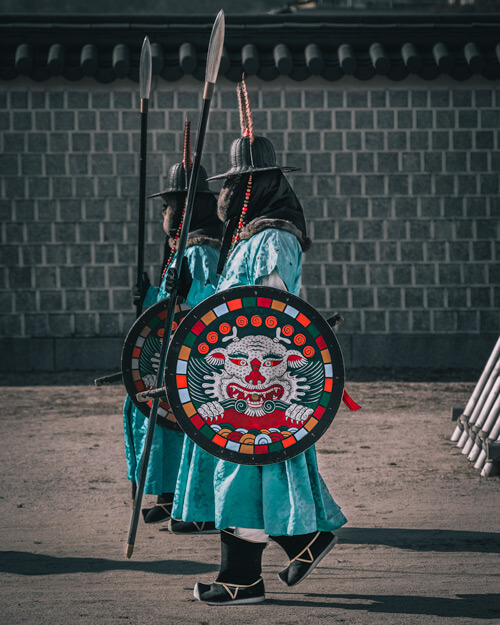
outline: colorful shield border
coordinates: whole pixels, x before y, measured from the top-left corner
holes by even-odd
[[[168,349],[166,385],[171,407],[182,430],[201,448],[218,458],[239,464],[259,466],[281,462],[299,455],[319,440],[331,423],[337,412],[342,398],[344,386],[344,365],[341,350],[333,330],[325,319],[308,303],[289,292],[270,287],[254,286],[240,286],[211,296],[191,310],[179,326]],[[220,324],[226,314],[238,308],[253,308],[284,311],[303,327],[303,332],[309,332],[319,349],[325,366],[325,389],[315,410],[293,437],[286,437],[284,446],[280,441],[269,444],[266,449],[257,449],[260,445],[241,451],[242,446],[219,435],[209,427],[198,413],[191,400],[182,402],[181,395],[183,389],[187,390],[186,373],[191,350],[198,337],[213,322]]]
[[[137,402],[136,394],[146,389],[139,367],[140,354],[145,342],[152,331],[157,331],[163,328],[168,306],[168,299],[164,299],[150,307],[137,319],[130,329],[123,345],[121,362],[123,381],[127,392],[133,403],[148,419],[152,402]],[[164,428],[176,431],[181,431],[171,410],[166,397],[162,397],[159,404],[156,423]],[[174,315],[174,331],[191,308],[184,304],[176,304]]]

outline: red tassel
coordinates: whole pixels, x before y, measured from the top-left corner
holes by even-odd
[[[356,411],[361,409],[361,406],[356,403],[348,394],[346,390],[344,388],[342,400],[347,407],[352,411]]]

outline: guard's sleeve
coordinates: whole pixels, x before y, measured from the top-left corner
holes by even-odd
[[[151,285],[149,285],[146,295],[143,301],[143,308],[147,308],[155,304],[158,300],[159,287],[155,287]]]
[[[302,251],[297,237],[286,231],[274,229],[267,229],[257,235],[256,246],[252,262],[252,283],[265,285],[262,280],[266,279],[269,286],[274,286],[273,282],[277,284],[276,277],[285,285],[285,289],[297,295],[299,294],[301,273]]]
[[[273,269],[271,274],[258,279],[257,284],[263,286],[267,286],[283,290],[288,291],[287,286],[279,276],[277,269]]]
[[[195,245],[186,249],[186,256],[193,281],[186,302],[189,306],[193,307],[214,293],[217,283],[216,271],[219,255],[219,251],[208,245]]]

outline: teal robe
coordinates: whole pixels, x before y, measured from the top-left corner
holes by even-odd
[[[154,495],[158,495],[174,491],[184,440],[184,434],[156,426],[154,433],[144,493]],[[189,306],[193,307],[214,293],[217,281],[216,270],[219,255],[219,251],[208,245],[195,245],[187,248],[185,253],[193,280],[186,302]],[[125,445],[128,480],[138,483],[143,451],[149,420],[134,405],[128,395],[123,406]],[[150,286],[143,303],[145,309],[167,297],[164,277],[159,288]]]
[[[172,517],[186,521],[215,521],[216,527],[221,529],[233,526],[260,529],[271,535],[301,535],[319,530],[324,531],[336,529],[346,523],[346,519],[330,494],[318,470],[315,447],[311,447],[303,453],[285,462],[263,466],[248,466],[220,460],[208,454],[186,437],[176,486]],[[299,295],[302,252],[297,237],[283,230],[267,229],[246,240],[240,241],[230,257],[217,286],[217,293],[236,286],[259,284],[263,279],[275,272],[293,294]]]

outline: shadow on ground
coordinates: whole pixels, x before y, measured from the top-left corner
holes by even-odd
[[[23,575],[51,575],[81,572],[86,573],[116,570],[128,570],[164,574],[201,574],[217,570],[215,565],[185,560],[165,560],[149,562],[137,562],[122,560],[112,560],[101,558],[69,557],[58,557],[49,555],[15,551],[0,552],[0,572],[5,572]],[[341,544],[364,545],[383,545],[395,548],[427,552],[471,552],[500,553],[500,533],[428,529],[430,530],[393,528],[347,528],[339,531]]]
[[[397,548],[418,551],[470,552],[500,553],[500,533],[451,530],[428,529],[376,528],[346,528],[338,531],[340,543],[349,544],[384,545]]]
[[[139,571],[151,573],[170,575],[188,574],[202,574],[218,570],[218,566],[212,564],[183,560],[164,560],[148,562],[137,562],[122,560],[113,560],[101,558],[71,557],[56,557],[50,555],[16,551],[2,551],[0,555],[0,572],[31,576],[42,575],[52,575],[78,573],[98,573],[117,570]]]
[[[457,595],[452,598],[416,596],[410,595],[332,594],[328,595],[307,593],[302,596],[313,599],[309,601],[300,599],[289,601],[269,598],[265,603],[269,605],[296,606],[314,608],[322,607],[373,613],[424,615],[443,617],[452,617],[490,619],[498,620],[500,613],[500,594],[477,594]]]

